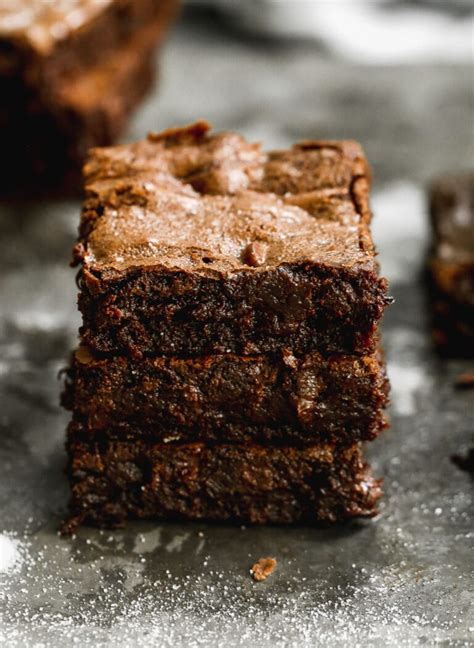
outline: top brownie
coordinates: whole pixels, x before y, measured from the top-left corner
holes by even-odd
[[[211,134],[205,121],[186,128],[172,129],[135,144],[93,150],[85,167],[86,195],[74,260],[81,264],[79,305],[83,315],[82,340],[98,353],[188,356],[227,352],[243,354],[266,353],[290,347],[295,354],[312,350],[366,354],[375,350],[377,325],[387,301],[385,279],[380,279],[368,225],[371,216],[368,202],[369,172],[361,147],[353,142],[302,142],[289,150],[266,153],[235,133]]]

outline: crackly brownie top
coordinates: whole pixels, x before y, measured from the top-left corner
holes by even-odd
[[[233,133],[210,134],[208,123],[198,122],[191,126],[149,135],[146,140],[133,144],[93,150],[85,169],[87,195],[81,223],[81,242],[76,249],[77,257],[91,268],[121,270],[134,266],[158,266],[207,274],[235,272],[243,269],[255,271],[288,263],[313,262],[335,266],[373,268],[374,262],[373,249],[365,223],[370,214],[367,202],[368,184],[368,168],[361,149],[355,142],[303,142],[289,150],[266,153],[260,147]]]
[[[433,182],[430,195],[431,211],[436,241],[436,249],[437,255],[447,262],[455,262],[474,261],[474,171],[457,175],[449,175],[439,178]]]
[[[0,36],[20,38],[42,54],[48,54],[54,47],[57,42],[67,38],[70,33],[82,27],[111,4],[114,0],[3,0],[0,4]]]

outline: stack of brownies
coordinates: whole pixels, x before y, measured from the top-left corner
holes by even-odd
[[[112,143],[122,130],[129,114],[152,85],[154,73],[155,47],[162,39],[176,11],[178,0],[53,0],[2,0],[0,8],[0,127],[3,157],[6,162],[2,170],[0,188],[1,193],[24,191],[25,183],[35,189],[57,189],[57,185],[71,184],[82,164],[88,147]]]
[[[85,167],[86,193],[75,260],[80,268],[81,342],[69,370],[64,403],[74,414],[68,430],[69,476],[72,488],[71,527],[83,522],[113,527],[129,518],[179,518],[274,523],[333,521],[375,514],[381,487],[362,458],[361,442],[374,439],[384,427],[388,385],[379,346],[378,324],[388,300],[385,280],[380,278],[370,233],[369,172],[363,152],[356,142],[305,141],[286,151],[266,152],[234,133],[211,134],[205,121],[166,131],[134,144],[93,150]]]

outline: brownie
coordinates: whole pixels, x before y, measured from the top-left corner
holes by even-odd
[[[358,517],[369,517],[377,514],[376,505],[380,495],[380,482],[372,477],[362,458],[359,446],[355,445],[338,452],[329,444],[300,449],[289,447],[265,447],[249,444],[212,445],[198,444],[157,444],[141,442],[112,441],[102,444],[86,443],[72,439],[68,440],[70,460],[68,473],[72,489],[71,518],[66,530],[72,531],[81,522],[108,527],[122,525],[128,518],[170,518],[200,520],[228,521],[257,524],[274,523],[278,524],[332,522]]]
[[[36,0],[4,0],[0,9],[0,77],[2,82],[13,80],[19,88],[31,88],[42,91],[47,91],[58,82],[82,72],[84,68],[101,63],[106,56],[113,55],[140,30],[155,22],[167,18],[167,13],[175,11],[177,3],[169,0],[59,0],[53,2],[43,2]]]
[[[13,194],[26,186],[32,190],[49,192],[58,185],[79,187],[80,170],[87,151],[92,146],[111,144],[123,131],[129,115],[152,85],[154,79],[156,46],[162,39],[176,10],[177,0],[91,3],[84,1],[50,4],[24,2],[8,15],[0,13],[0,50],[6,52],[0,65],[0,90],[4,99],[0,111],[0,125],[4,148],[8,155],[9,164],[0,181],[2,195]],[[29,22],[37,14],[37,22],[32,26]],[[7,29],[8,24],[17,25],[16,29]],[[77,28],[71,28],[74,20]]]
[[[88,149],[98,143],[111,144],[124,129],[129,115],[153,84],[155,74],[154,47],[144,47],[144,43],[131,44],[112,58],[65,83],[58,89],[48,108],[43,107],[33,110],[30,106],[19,119],[20,126],[5,135],[4,142],[9,154],[9,165],[0,181],[0,188],[5,192],[19,184],[27,184],[38,191],[44,186],[49,190],[57,179],[66,187],[74,183],[79,187],[80,169]]]
[[[210,134],[205,121],[186,128],[168,130],[136,144],[93,150],[85,168],[86,194],[75,261],[81,264],[79,305],[83,315],[82,339],[94,352],[117,355],[190,357],[224,353],[243,355],[272,353],[289,347],[296,356],[313,351],[367,355],[376,351],[377,326],[388,300],[386,281],[378,276],[378,266],[369,230],[368,167],[360,147],[354,142],[305,142],[283,152],[264,153],[260,147],[233,133]]]
[[[75,353],[64,401],[80,424],[73,426],[74,434],[95,441],[105,438],[133,438],[167,442],[254,442],[280,444],[312,444],[327,440],[342,445],[351,445],[356,441],[374,439],[386,425],[383,410],[387,400],[388,385],[383,364],[378,357],[331,356],[326,358],[314,351],[299,359],[290,354],[275,356],[238,356],[226,354],[191,359],[169,358],[145,358],[139,361],[122,356],[98,359],[93,357],[87,349],[81,348]]]
[[[430,271],[434,330],[435,340],[441,350],[462,355],[474,356],[474,172],[465,174],[445,176],[434,181],[430,190],[430,211],[433,234],[433,239],[429,267]]]

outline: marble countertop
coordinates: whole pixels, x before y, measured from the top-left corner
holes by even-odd
[[[160,83],[135,118],[128,138],[140,138],[145,132],[206,117],[218,128],[236,129],[270,147],[286,146],[296,139],[354,137],[362,142],[374,167],[374,234],[396,303],[389,309],[383,326],[392,389],[391,428],[369,450],[376,472],[385,478],[385,496],[380,516],[371,522],[326,530],[306,528],[246,528],[199,524],[131,524],[124,530],[109,533],[84,528],[72,539],[58,538],[57,530],[67,502],[63,440],[68,416],[58,406],[60,384],[57,377],[75,343],[79,321],[73,272],[67,265],[78,222],[79,204],[73,201],[13,204],[0,207],[0,642],[1,646],[312,646],[359,646],[474,645],[472,578],[472,480],[452,464],[450,456],[466,449],[473,437],[473,391],[455,391],[454,379],[467,363],[440,361],[431,351],[425,296],[420,278],[426,246],[425,182],[439,171],[472,167],[472,69],[466,65],[420,65],[364,66],[333,59],[315,46],[243,39],[219,24],[195,20],[179,26],[162,54]],[[249,568],[256,559],[269,554],[278,560],[277,570],[265,583],[256,584],[249,578]]]

